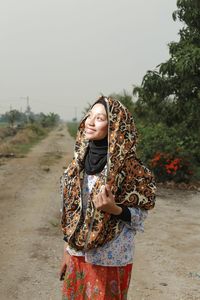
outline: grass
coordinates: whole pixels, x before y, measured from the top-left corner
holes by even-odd
[[[74,139],[76,136],[77,131],[78,127],[78,123],[76,122],[67,122],[67,127],[70,134]]]
[[[6,122],[0,122],[0,128],[4,128],[8,126],[8,123]]]
[[[24,155],[29,152],[30,149],[48,135],[50,129],[43,128],[38,125],[30,126],[30,125],[22,129],[19,129],[15,135],[11,136],[6,135],[2,136],[1,141],[0,149],[0,153],[6,154],[10,153],[14,153],[16,156],[21,155],[19,156]]]
[[[0,148],[0,153],[5,154],[9,154],[13,152],[14,156],[21,157],[25,156],[30,150],[30,149],[48,135],[49,131],[53,128],[46,128],[44,129],[43,127],[36,124],[32,125],[29,124],[29,125],[22,129],[19,129],[16,134],[8,137],[9,136],[4,136],[3,139],[3,143],[1,143]],[[59,151],[51,151],[44,154],[40,159],[40,163],[42,167],[46,167],[55,164],[63,155],[64,154]]]
[[[47,136],[47,134],[43,136],[38,136],[31,141],[27,143],[19,143],[13,146],[13,152],[17,154],[24,155],[28,153],[32,147],[42,140],[43,138]]]

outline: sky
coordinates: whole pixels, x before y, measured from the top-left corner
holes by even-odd
[[[27,102],[26,97],[29,97],[29,103],[33,112],[53,112],[57,113],[65,120],[71,120],[74,116],[80,118],[84,109],[88,103],[93,103],[101,93],[108,95],[114,93],[120,93],[124,90],[132,94],[133,85],[140,85],[147,70],[152,70],[160,63],[165,61],[169,58],[168,43],[172,41],[179,41],[178,32],[182,24],[173,21],[172,13],[176,8],[176,0],[64,0],[0,0],[0,114],[11,109],[25,110]]]

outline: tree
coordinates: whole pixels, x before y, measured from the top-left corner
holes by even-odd
[[[171,42],[169,45],[170,58],[165,62],[158,65],[155,70],[147,72],[143,79],[141,87],[135,87],[133,93],[138,95],[138,99],[136,111],[147,118],[148,123],[155,124],[164,123],[169,128],[176,128],[177,136],[181,138],[181,142],[174,144],[174,148],[179,148],[186,153],[191,155],[191,159],[195,159],[197,166],[200,162],[200,142],[199,138],[200,134],[200,48],[200,0],[177,0],[177,9],[172,15],[174,20],[179,20],[183,23],[183,27],[179,32],[180,38],[178,42]]]
[[[5,118],[8,122],[13,129],[14,127],[15,122],[19,121],[21,118],[21,113],[17,110],[13,109],[15,110],[10,110],[10,111],[5,113]]]
[[[38,115],[36,115],[36,120],[44,127],[49,127],[57,125],[60,119],[59,115],[54,113],[50,113],[46,115],[47,114],[41,113]]]
[[[178,0],[177,5],[178,9],[173,14],[173,19],[176,20],[178,19],[184,23],[184,27],[179,31],[180,40],[177,42],[171,42],[169,45],[169,50],[170,56],[169,60],[159,65],[156,70],[147,72],[143,79],[141,87],[136,87],[133,92],[138,94],[140,105],[154,112],[155,121],[161,120],[172,126],[175,124],[185,123],[185,128],[191,132],[191,130],[196,131],[200,126],[200,120],[199,116],[200,112],[200,0]]]

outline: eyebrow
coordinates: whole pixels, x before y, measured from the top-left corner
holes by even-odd
[[[99,116],[97,115],[102,115],[106,117],[107,117],[107,115],[103,113],[98,113],[95,115]],[[89,111],[89,115],[90,113],[94,114],[92,111]]]

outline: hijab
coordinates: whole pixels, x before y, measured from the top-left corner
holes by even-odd
[[[63,200],[62,219],[61,223],[65,241],[73,248],[79,250],[85,249],[86,250],[95,248],[103,245],[117,236],[122,228],[119,219],[112,215],[103,211],[96,209],[92,200],[101,190],[102,186],[106,183],[109,185],[118,205],[130,207],[139,207],[146,210],[153,209],[155,202],[155,185],[153,176],[147,167],[137,158],[135,150],[137,138],[137,134],[133,118],[130,112],[117,100],[110,98],[105,98],[109,114],[109,119],[107,159],[107,173],[105,177],[104,171],[100,173],[93,187],[88,200],[86,214],[83,218],[82,209],[81,186],[81,179],[83,179],[85,166],[89,154],[89,162],[95,151],[96,165],[102,164],[99,152],[100,147],[105,146],[102,140],[96,143],[91,142],[92,147],[89,147],[89,142],[85,135],[85,122],[87,115],[83,118],[78,129],[73,160],[63,174]],[[102,157],[107,155],[102,153]]]
[[[91,175],[99,173],[103,170],[107,162],[108,143],[108,139],[107,135],[104,139],[98,140],[94,140],[90,141],[88,147],[85,158],[84,165],[85,170],[86,174]],[[99,103],[103,105],[106,111],[108,118],[107,106],[105,100],[102,98],[95,103],[92,107],[96,104]]]

